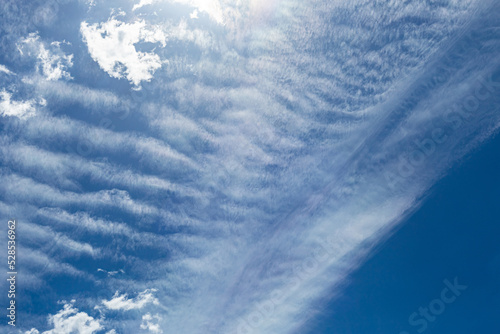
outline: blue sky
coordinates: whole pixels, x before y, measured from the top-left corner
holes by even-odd
[[[474,332],[493,333],[500,328],[498,313],[500,308],[498,283],[500,254],[498,239],[500,228],[497,222],[499,211],[497,203],[500,180],[497,171],[500,166],[500,160],[497,153],[500,148],[500,138],[496,138],[466,159],[462,166],[453,168],[445,178],[434,186],[429,197],[419,210],[397,228],[388,240],[382,244],[360,268],[351,274],[339,297],[326,304],[320,315],[311,319],[303,328],[303,333],[399,333],[403,332],[416,333],[422,328],[422,333],[470,333]],[[447,279],[451,282],[457,277],[459,284],[468,286],[454,302],[447,304],[443,312],[427,323],[428,327],[410,324],[408,318],[421,307],[428,307],[432,300],[440,299],[440,293],[447,286],[442,282]],[[421,315],[414,320],[426,319]]]
[[[2,3],[0,30],[0,216],[5,223],[11,217],[18,219],[18,326],[14,329],[1,322],[0,328],[7,333],[166,333],[288,334],[297,333],[413,333],[419,330],[438,333],[497,329],[494,280],[498,277],[498,249],[495,245],[496,161],[500,82],[499,5],[498,1],[421,1],[169,0],[107,1],[94,0],[6,1]],[[425,321],[418,314],[408,321],[419,307],[438,308],[439,318]],[[462,320],[476,314],[477,324]],[[6,253],[0,253],[1,262],[6,263]],[[455,289],[466,283],[464,292]]]

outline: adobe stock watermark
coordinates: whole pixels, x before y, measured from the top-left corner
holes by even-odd
[[[432,129],[425,138],[414,141],[414,149],[408,154],[400,155],[397,160],[397,167],[395,171],[384,171],[384,176],[388,186],[393,189],[404,180],[412,176],[423,163],[437,151],[439,146],[446,142],[450,138],[451,134],[459,129],[472,120],[474,115],[480,108],[485,101],[496,96],[500,90],[500,82],[493,79],[493,73],[487,79],[479,75],[476,80],[476,85],[472,93],[468,95],[450,108],[447,113],[443,114],[442,119],[444,126]]]
[[[9,302],[7,310],[8,325],[15,327],[16,325],[16,307],[17,309],[16,300],[16,285],[17,277],[16,254],[16,219],[8,220],[8,230],[7,259],[7,274],[8,290],[7,295]]]
[[[417,311],[412,313],[408,319],[409,326],[415,327],[416,333],[422,333],[427,330],[430,322],[435,322],[439,315],[444,313],[448,305],[454,303],[457,299],[468,286],[459,283],[457,277],[455,277],[452,284],[447,278],[443,282],[445,286],[441,291],[439,298],[434,299],[425,307],[419,307]],[[411,334],[407,331],[402,331],[398,334]]]

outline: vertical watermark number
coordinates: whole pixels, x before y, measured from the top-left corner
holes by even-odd
[[[7,308],[7,312],[8,324],[12,326],[16,326],[16,277],[17,273],[16,264],[16,219],[8,220],[8,254],[7,258],[8,270],[7,272],[8,278],[7,278],[9,290],[8,291],[9,307]]]

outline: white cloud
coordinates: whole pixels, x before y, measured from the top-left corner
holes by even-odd
[[[133,199],[128,192],[117,189],[109,189],[88,193],[81,193],[66,191],[62,191],[56,187],[52,187],[44,183],[37,182],[32,179],[12,174],[4,177],[9,180],[9,186],[4,188],[7,191],[13,191],[18,187],[27,187],[19,190],[13,198],[28,203],[32,201],[40,203],[43,202],[50,205],[56,205],[61,207],[66,205],[75,204],[92,207],[99,206],[105,206],[116,207],[133,214],[146,216],[150,215],[155,216],[168,216],[168,213],[152,205],[138,202]],[[44,194],[48,192],[51,194]]]
[[[117,291],[111,300],[103,300],[102,302],[107,309],[114,310],[124,310],[126,311],[136,309],[141,309],[145,306],[149,304],[160,305],[158,300],[153,294],[158,290],[154,289],[146,289],[146,290],[138,294],[135,298],[129,299],[127,294],[120,295]]]
[[[253,0],[245,1],[223,0],[142,0],[133,6],[133,11],[149,5],[154,5],[162,3],[180,4],[195,9],[189,16],[193,19],[198,18],[198,14],[205,13],[213,21],[219,25],[229,26],[235,23],[245,17],[250,20],[262,20],[267,18],[271,13],[275,11],[281,0]]]
[[[158,314],[157,314],[153,316],[149,313],[146,314],[142,316],[142,322],[140,326],[141,329],[147,330],[152,333],[163,333],[158,322],[162,319]]]
[[[159,43],[165,47],[166,39],[165,35],[159,27],[155,26],[148,27],[144,20],[139,20],[133,23],[127,23],[116,20],[116,18],[112,17],[107,21],[100,24],[90,24],[82,21],[80,30],[87,45],[89,52],[92,57],[106,73],[115,78],[126,78],[138,88],[142,81],[150,81],[155,71],[162,66],[162,62],[159,56],[153,52],[145,52],[137,51],[135,44],[142,42]]]
[[[119,118],[128,115],[129,109],[128,101],[120,99],[114,94],[103,89],[93,89],[73,82],[48,80],[44,80],[42,76],[24,77],[23,82],[33,86],[39,94],[45,97],[55,104],[62,103],[72,103],[76,102],[93,111],[98,111],[102,113],[108,112],[107,109],[117,108],[121,108]]]
[[[66,55],[61,49],[61,44],[68,44],[65,42],[52,42],[49,46],[42,42],[38,33],[30,33],[26,38],[22,39],[18,45],[19,52],[23,55],[33,56],[37,58],[37,69],[47,80],[72,79],[68,69],[73,66],[73,54]]]
[[[38,123],[31,123],[27,124],[29,131],[24,132],[33,139],[38,138],[43,138],[49,135],[57,137],[61,140],[67,140],[71,139],[86,143],[90,146],[90,151],[101,152],[123,152],[132,153],[134,157],[149,165],[159,168],[165,168],[164,161],[170,161],[169,171],[177,165],[187,169],[197,169],[198,167],[190,158],[168,146],[165,142],[152,137],[147,137],[143,135],[131,132],[115,132],[110,130],[97,127],[89,126],[89,124],[73,120],[51,117],[38,120]]]
[[[219,24],[225,24],[225,15],[223,5],[220,0],[174,0],[174,2],[190,6],[197,9],[200,12],[204,12],[208,14],[210,18]]]
[[[81,254],[85,254],[94,257],[98,256],[98,250],[94,249],[90,244],[76,241],[61,233],[56,233],[49,227],[43,227],[39,225],[26,222],[22,229],[26,229],[25,233],[27,240],[30,240],[34,243],[50,244],[52,249],[58,249],[58,256],[62,258],[70,258]]]
[[[152,233],[137,231],[133,228],[123,223],[119,223],[102,219],[92,218],[88,214],[81,212],[75,214],[71,214],[65,211],[58,209],[52,209],[46,208],[38,211],[37,217],[51,220],[54,226],[63,228],[70,227],[74,230],[79,229],[87,232],[93,235],[107,236],[111,236],[115,238],[124,237],[128,240],[127,246],[133,249],[134,245],[139,245],[155,248],[161,248],[169,242],[169,238]],[[119,273],[125,273],[122,268]],[[104,272],[107,271],[100,269]]]
[[[26,269],[35,273],[37,277],[42,277],[47,274],[55,275],[62,274],[86,279],[90,279],[91,275],[78,269],[67,263],[63,262],[57,260],[57,255],[49,256],[46,254],[46,250],[43,251],[39,250],[34,250],[30,248],[24,248],[23,252],[25,255],[25,261]]]
[[[98,267],[97,271],[100,272],[106,273],[108,276],[112,276],[116,275],[120,273],[124,274],[125,273],[123,269],[121,269],[118,271],[109,271],[99,268]]]
[[[11,72],[7,67],[1,64],[0,65],[0,72],[7,73],[5,74],[12,75],[16,73]]]
[[[225,24],[225,14],[223,8],[223,4],[218,0],[141,0],[138,4],[134,5],[133,9],[134,11],[145,6],[163,2],[179,3],[190,7],[195,8],[200,12],[204,12],[209,15],[210,18],[219,24]]]
[[[19,101],[12,100],[12,94],[5,90],[1,90],[0,93],[0,116],[14,116],[19,118],[24,119],[31,117],[35,115],[36,107],[37,102],[33,100]]]
[[[33,328],[30,330],[25,332],[25,334],[39,334],[39,331],[37,329]]]
[[[190,15],[190,18],[192,19],[196,19],[200,18],[198,16],[198,10],[194,10]]]
[[[86,4],[88,5],[88,11],[89,11],[94,7],[96,6],[96,0],[87,0]]]
[[[154,3],[154,0],[140,0],[140,2],[139,3],[134,5],[132,10],[135,11],[135,10]]]
[[[72,304],[65,304],[63,309],[59,311],[56,315],[50,315],[48,319],[49,324],[54,328],[43,332],[40,334],[92,334],[103,329],[100,321],[95,319],[84,312],[79,312],[79,309],[74,308]],[[29,331],[26,331],[25,334],[38,334],[41,332],[34,328]]]

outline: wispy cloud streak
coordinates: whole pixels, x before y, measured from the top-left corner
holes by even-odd
[[[89,333],[114,330],[118,333],[134,333],[143,330],[166,333],[285,334],[298,333],[311,312],[321,307],[323,298],[339,292],[335,288],[382,237],[420,203],[431,186],[466,154],[497,132],[499,124],[498,16],[494,2],[460,1],[445,3],[357,1],[351,2],[255,1],[242,5],[226,1],[199,2],[193,1],[143,1],[125,5],[119,17],[98,12],[98,18],[84,18],[73,27],[82,34],[70,41],[84,51],[72,59],[73,82],[47,80],[33,72],[13,84],[25,88],[26,101],[46,99],[45,111],[29,118],[5,117],[7,133],[1,135],[0,208],[2,215],[21,212],[31,231],[32,248],[24,253],[33,286],[51,285],[33,274],[43,266],[44,275],[78,277],[96,288],[67,296],[50,296],[54,299],[77,300],[62,310],[61,322],[88,319]],[[130,86],[111,86],[83,80],[90,61],[101,80],[123,77],[144,90],[130,93]],[[127,55],[116,55],[113,48],[96,49],[107,38],[127,46]],[[126,110],[127,118],[111,120],[112,126],[104,127],[100,119],[119,110]],[[151,64],[137,64],[134,51],[150,55]],[[145,36],[128,35],[136,25]],[[88,12],[99,11],[103,4],[96,4]],[[187,18],[196,9],[199,20]],[[94,259],[90,264],[79,260],[85,256]],[[140,37],[159,47],[139,43]],[[100,318],[92,315],[93,306],[97,306]],[[44,240],[57,240],[42,247]],[[93,45],[92,38],[104,39]],[[107,22],[102,25],[82,22]]]

